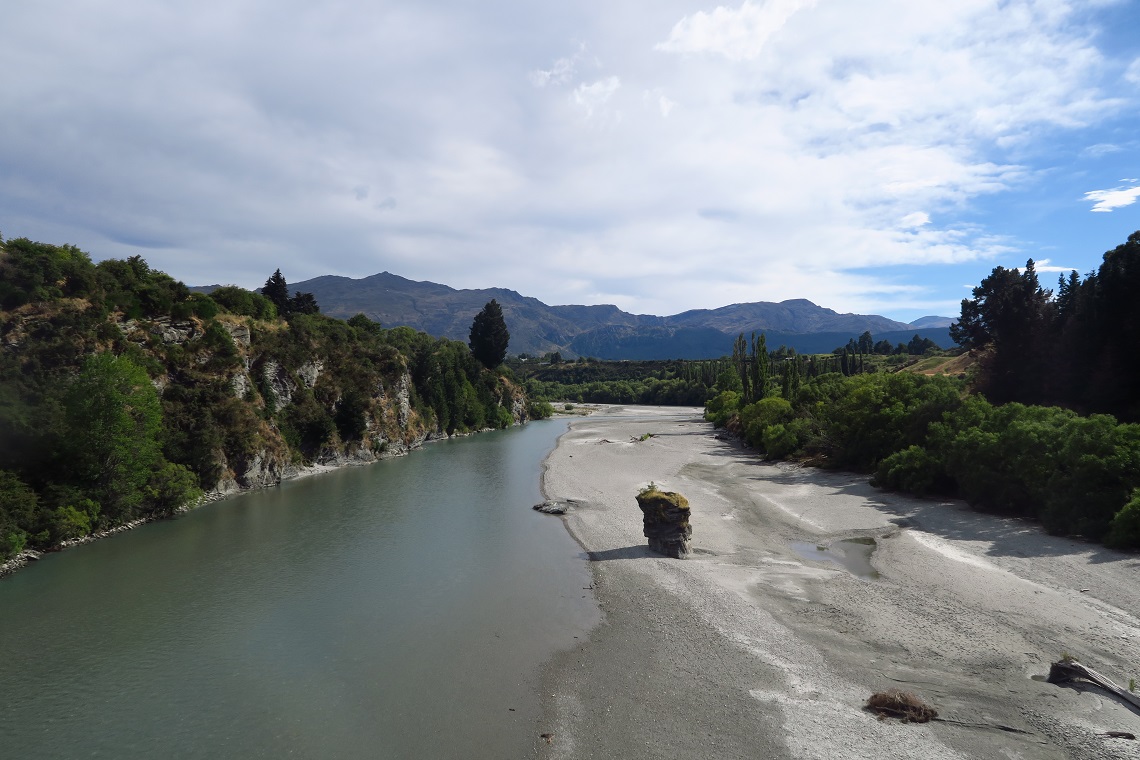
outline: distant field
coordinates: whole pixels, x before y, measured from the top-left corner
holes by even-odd
[[[958,356],[937,356],[924,358],[912,365],[905,367],[904,371],[930,376],[937,375],[949,375],[956,376],[966,372],[975,363],[975,359],[966,352]]]

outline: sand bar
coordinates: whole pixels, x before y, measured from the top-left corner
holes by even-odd
[[[1031,524],[974,513],[962,503],[915,499],[872,489],[862,476],[763,462],[751,451],[718,436],[694,408],[615,407],[575,422],[548,459],[543,488],[550,499],[575,499],[581,503],[563,519],[589,557],[603,622],[577,648],[558,657],[545,674],[545,713],[536,747],[543,758],[1140,758],[1140,742],[1102,736],[1107,731],[1140,732],[1140,714],[1095,689],[1064,688],[1037,680],[1065,652],[1123,685],[1140,674],[1140,557],[1045,534]],[[650,481],[690,499],[695,556],[672,561],[648,553],[634,494]],[[861,708],[872,692],[891,688],[915,691],[936,707],[944,721],[918,725],[878,720]],[[852,572],[836,560],[841,541],[875,539],[871,564],[878,578]]]

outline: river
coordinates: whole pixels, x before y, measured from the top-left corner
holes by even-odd
[[[50,556],[0,582],[0,756],[15,758],[511,758],[529,756],[541,727],[538,671],[555,651],[570,647],[598,621],[586,562],[558,519],[536,513],[542,462],[568,424],[562,420],[433,444],[402,458],[323,474],[208,505],[172,521],[163,521]]]

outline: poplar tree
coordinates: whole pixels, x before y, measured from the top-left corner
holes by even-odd
[[[489,369],[496,367],[502,363],[506,356],[510,336],[506,326],[501,307],[493,298],[474,318],[469,335],[469,346],[474,357],[482,364]]]

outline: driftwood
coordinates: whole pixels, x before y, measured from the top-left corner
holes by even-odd
[[[1140,697],[1120,687],[1106,677],[1072,659],[1063,659],[1052,664],[1047,679],[1049,683],[1057,684],[1078,681],[1085,681],[1093,684],[1109,692],[1125,702],[1140,709]]]

